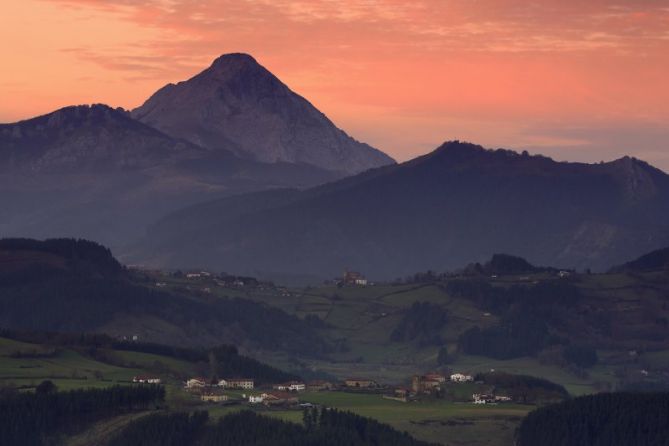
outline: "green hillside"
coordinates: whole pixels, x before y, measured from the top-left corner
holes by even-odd
[[[666,272],[654,271],[641,274],[580,274],[566,271],[561,278],[558,270],[542,269],[538,272],[513,275],[420,275],[402,283],[384,284],[363,287],[330,285],[286,290],[270,290],[253,287],[221,287],[206,279],[191,279],[190,286],[211,286],[211,296],[235,295],[277,308],[311,323],[335,348],[323,358],[310,358],[295,352],[264,352],[263,357],[283,367],[295,367],[296,359],[301,367],[336,376],[360,375],[391,383],[406,381],[413,374],[441,368],[474,373],[495,370],[545,377],[563,385],[574,395],[610,389],[621,389],[640,385],[663,386],[669,348],[669,335],[666,329],[669,311],[665,296],[669,293],[669,283]],[[416,305],[429,305],[445,314],[445,322],[436,329],[420,318],[411,322],[422,331],[414,336],[393,339],[393,333],[404,326]],[[464,349],[463,334],[477,327],[482,334],[477,340],[483,347]],[[500,339],[514,346],[513,350],[486,351],[488,332],[490,337]],[[167,287],[183,287],[183,280],[168,280]],[[583,355],[596,355],[596,364],[584,363]],[[438,363],[439,351],[446,351],[447,361]]]

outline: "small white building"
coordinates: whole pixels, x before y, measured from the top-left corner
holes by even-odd
[[[473,381],[473,376],[459,373],[455,373],[450,376],[451,383],[452,382],[469,382]]]
[[[474,405],[475,404],[491,404],[496,402],[494,396],[485,394],[473,394],[472,396]]]
[[[248,400],[250,404],[259,404],[263,402],[265,400],[266,394],[263,394],[259,395],[249,395]]]
[[[199,388],[204,387],[208,384],[207,383],[206,379],[201,377],[196,377],[190,379],[186,381],[186,387],[189,388]]]

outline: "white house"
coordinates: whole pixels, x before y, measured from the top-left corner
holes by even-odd
[[[474,404],[488,404],[495,403],[496,401],[494,396],[485,394],[474,394],[472,395]]]
[[[186,381],[186,387],[189,388],[193,388],[204,387],[208,384],[205,378],[197,377],[190,379]]]
[[[263,402],[266,396],[265,394],[260,394],[262,395],[249,395],[249,400],[248,400],[250,404],[259,404]]]
[[[473,381],[473,377],[471,375],[467,375],[459,373],[455,373],[450,376],[450,380],[453,382],[469,382]]]

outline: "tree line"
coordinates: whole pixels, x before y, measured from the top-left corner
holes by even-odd
[[[134,421],[113,439],[110,446],[161,446],[165,445],[194,446],[379,446],[429,446],[428,443],[416,440],[407,434],[400,432],[385,424],[348,412],[344,412],[333,409],[306,409],[303,416],[303,425],[288,422],[260,415],[250,411],[243,411],[225,416],[214,424],[205,424],[206,417],[203,413],[187,414],[157,414]]]
[[[19,393],[3,396],[0,400],[0,445],[41,446],[49,444],[57,434],[71,434],[91,423],[101,419],[136,410],[144,410],[162,402],[166,393],[162,386],[142,385],[140,386],[117,386],[101,389],[74,390],[65,392],[54,392],[49,389],[44,389],[34,393]]]

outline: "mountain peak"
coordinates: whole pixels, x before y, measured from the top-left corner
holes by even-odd
[[[246,53],[228,53],[220,56],[213,61],[211,68],[220,68],[232,66],[253,65],[259,65],[255,58],[250,55]]]
[[[221,55],[205,70],[189,80],[170,85],[158,91],[141,106],[132,112],[133,117],[173,137],[189,141],[212,150],[228,149],[240,157],[268,163],[284,162],[295,164],[309,164],[341,175],[355,173],[393,163],[392,159],[378,150],[355,140],[339,129],[322,113],[305,99],[294,92],[248,54],[234,53]]]
[[[441,146],[440,146],[432,152],[435,155],[476,155],[481,154],[487,151],[484,147],[471,143],[466,142],[462,142],[458,140],[445,141]]]
[[[226,82],[239,79],[247,82],[256,79],[264,80],[271,79],[277,87],[282,83],[270,72],[257,62],[257,60],[250,55],[245,53],[230,53],[222,55],[214,60],[208,69],[204,70],[198,77],[213,78],[219,81]]]

